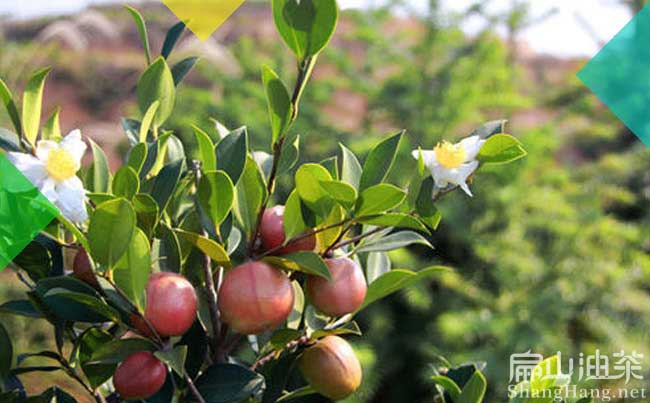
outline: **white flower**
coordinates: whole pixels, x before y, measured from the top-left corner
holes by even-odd
[[[77,223],[85,221],[88,217],[85,204],[86,198],[86,192],[81,181],[76,175],[81,166],[81,160],[87,147],[81,138],[80,130],[73,130],[59,142],[47,140],[42,140],[37,143],[35,156],[25,153],[11,152],[7,154],[8,158],[25,177],[47,197],[60,211],[62,215],[71,221]]]
[[[429,169],[434,180],[436,188],[442,189],[447,188],[449,184],[459,186],[467,195],[473,196],[467,184],[467,179],[477,168],[479,164],[476,157],[485,140],[481,140],[479,136],[475,135],[464,139],[458,143],[454,144],[444,141],[438,143],[434,149],[430,151],[421,151],[425,166]],[[414,150],[412,154],[414,158],[419,159],[420,150]]]

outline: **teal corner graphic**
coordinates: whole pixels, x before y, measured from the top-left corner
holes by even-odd
[[[22,173],[17,170],[5,156],[0,153],[0,271],[6,268],[11,261],[59,214],[58,209],[43,196]]]
[[[647,5],[577,74],[579,78],[646,146],[650,146],[650,5]]]

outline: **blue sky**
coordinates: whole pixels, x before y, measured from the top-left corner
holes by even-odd
[[[524,32],[524,38],[535,51],[562,56],[593,56],[598,50],[598,46],[592,38],[578,23],[577,15],[588,21],[598,37],[605,41],[612,37],[632,18],[625,9],[616,5],[613,0],[532,0],[534,14],[540,15],[552,7],[558,7],[559,13],[542,23]],[[6,1],[0,2],[0,14],[8,14],[21,18],[50,14],[63,14],[77,11],[90,4],[117,2],[119,0],[46,0]],[[339,0],[340,7],[364,7],[381,2],[383,0]],[[444,7],[450,11],[462,10],[474,0],[443,0]],[[497,12],[508,6],[511,0],[492,0],[491,9]],[[464,29],[470,33],[480,30],[480,21],[468,21]],[[426,0],[411,0],[414,6],[426,4]],[[139,0],[130,0],[129,4],[137,4]]]

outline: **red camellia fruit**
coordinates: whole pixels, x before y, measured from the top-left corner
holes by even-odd
[[[260,236],[264,250],[270,250],[282,246],[285,241],[285,235],[284,231],[283,218],[285,206],[279,205],[265,210],[261,221],[260,230]],[[313,235],[292,243],[277,251],[276,255],[282,255],[300,251],[313,251],[316,245],[316,237]]]
[[[218,302],[223,321],[228,324],[237,332],[243,334],[256,334],[276,327],[286,320],[292,310],[294,302],[294,292],[292,284],[286,274],[266,263],[258,261],[246,263],[231,270],[224,277],[222,285],[219,291]]]
[[[356,311],[362,304],[365,298],[367,290],[367,284],[363,273],[360,267],[352,260],[348,258],[332,258],[325,261],[333,280],[329,281],[323,277],[309,276],[306,282],[306,289],[309,299],[314,306],[323,313],[329,316],[335,317]]]
[[[137,400],[146,399],[157,393],[165,383],[167,372],[164,364],[159,360],[150,352],[138,352],[131,355],[122,362],[117,368],[113,376],[113,384],[123,400]]]
[[[80,248],[75,257],[73,263],[73,271],[76,278],[88,284],[97,289],[101,288],[94,273],[92,263],[85,249]]]
[[[299,367],[303,376],[315,391],[333,400],[340,400],[350,395],[360,386],[362,377],[362,370],[359,362],[351,346],[343,338],[336,336],[327,336],[305,350],[299,360]]]
[[[197,297],[194,288],[188,280],[180,274],[162,272],[153,274],[150,278],[146,288],[146,302],[145,317],[160,336],[165,337],[183,335],[192,325],[195,319],[197,311]]]

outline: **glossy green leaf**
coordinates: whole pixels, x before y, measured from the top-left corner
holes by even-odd
[[[303,233],[308,229],[303,217],[303,206],[297,191],[294,189],[289,196],[286,202],[283,217],[283,225],[285,236],[285,240],[290,240]]]
[[[352,151],[347,148],[343,144],[339,143],[339,146],[341,150],[342,161],[341,166],[341,180],[348,183],[358,189],[359,187],[359,183],[362,173],[362,168],[357,158]]]
[[[320,255],[316,253],[312,252],[301,251],[282,256],[283,257],[268,256],[263,259],[273,265],[287,270],[296,271],[300,271],[305,273],[322,277],[331,280],[331,275],[329,269]]]
[[[292,310],[287,319],[287,327],[296,331],[299,329],[301,323],[302,317],[303,312],[305,307],[305,296],[300,283],[296,281],[292,281],[292,286],[294,290],[294,302]]]
[[[355,213],[356,216],[360,217],[373,215],[385,212],[400,205],[404,200],[406,196],[405,192],[393,185],[387,184],[378,184],[365,189],[361,193],[358,200]]]
[[[173,76],[164,58],[160,57],[153,62],[145,71],[140,78],[137,87],[137,99],[139,107],[142,113],[146,113],[154,102],[159,101],[160,104],[153,120],[154,127],[160,127],[170,116],[174,108],[176,93]]]
[[[38,135],[40,127],[42,108],[42,100],[45,80],[51,69],[52,68],[44,68],[34,73],[30,78],[24,91],[22,107],[22,120],[24,137],[30,145],[35,145]]]
[[[206,403],[223,403],[238,402],[256,395],[262,391],[265,383],[263,376],[242,366],[234,364],[215,364],[207,369],[195,382],[197,388],[206,401]]]
[[[276,400],[276,403],[283,402],[287,402],[294,399],[318,393],[313,387],[309,386],[304,386],[304,387],[296,389],[290,392],[283,394],[280,398]]]
[[[508,120],[495,120],[487,122],[472,132],[469,136],[478,136],[482,139],[486,139],[496,134],[503,133],[505,129],[505,126]]]
[[[182,261],[180,243],[177,234],[166,224],[160,224],[158,230],[160,239],[155,239],[152,248],[152,259],[155,268],[162,272],[169,272],[180,273]]]
[[[22,147],[20,143],[20,139],[18,135],[5,129],[0,128],[0,148],[6,151],[19,152],[23,152]]]
[[[488,164],[504,164],[512,162],[525,157],[527,154],[520,141],[512,136],[505,134],[496,134],[485,141],[478,154],[477,158],[481,163]]]
[[[88,242],[90,247],[90,251],[95,261],[107,268],[113,267],[118,260],[122,257],[127,250],[130,244],[134,234],[136,225],[136,217],[134,209],[129,202],[124,199],[115,199],[98,205],[90,218],[90,222],[88,232]]]
[[[293,168],[297,162],[299,157],[300,136],[298,135],[293,136],[290,134],[288,134],[285,140],[280,158],[278,164],[278,173],[281,174],[286,172]]]
[[[156,347],[152,342],[146,339],[136,338],[131,338],[127,339],[120,339],[111,341],[103,345],[93,352],[92,357],[89,363],[96,364],[119,364],[132,354],[141,351],[147,351],[151,352],[155,351]]]
[[[171,71],[173,79],[174,85],[177,86],[180,84],[191,71],[194,66],[199,59],[198,57],[188,57],[175,64],[172,68]]]
[[[275,143],[279,138],[283,136],[290,123],[292,112],[292,106],[290,96],[284,84],[273,70],[266,66],[262,67],[262,78],[266,96],[272,131],[272,142]]]
[[[455,401],[457,400],[461,393],[461,389],[451,378],[444,376],[432,376],[431,378],[433,382],[442,387],[446,393],[448,393],[451,398]]]
[[[60,319],[71,321],[93,323],[111,321],[117,321],[119,318],[119,313],[97,297],[83,293],[70,291],[60,288],[55,288],[48,291],[44,296],[45,303],[53,310]]]
[[[315,340],[331,335],[352,335],[361,336],[362,332],[358,324],[354,321],[350,321],[341,326],[334,328],[328,329],[322,329],[314,331],[311,335],[311,339]]]
[[[236,217],[242,225],[247,234],[250,234],[256,224],[258,213],[267,194],[266,186],[261,172],[252,157],[248,157],[244,171],[236,188],[235,209],[234,209]]]
[[[433,248],[433,247],[426,238],[419,234],[411,231],[403,231],[385,236],[373,239],[362,245],[356,252],[390,251],[414,244],[421,244]]]
[[[115,283],[119,287],[135,306],[142,310],[144,309],[145,297],[145,288],[151,273],[151,265],[150,246],[148,238],[142,230],[136,228],[130,244],[126,252],[116,264],[113,274]]]
[[[165,37],[161,51],[161,56],[167,59],[173,50],[175,46],[185,30],[185,23],[181,21],[177,23],[168,30]]]
[[[359,190],[362,191],[374,185],[381,183],[387,176],[394,162],[397,151],[399,147],[399,144],[404,132],[402,131],[386,139],[381,142],[371,150],[364,164],[362,174],[359,183]]]
[[[423,222],[429,227],[434,230],[436,230],[440,222],[442,217],[440,212],[435,205],[434,201],[432,199],[432,194],[434,187],[434,179],[428,176],[422,183],[415,203],[416,211]]]
[[[201,235],[182,230],[176,229],[175,233],[198,248],[202,252],[209,256],[214,261],[219,265],[225,268],[231,268],[231,263],[227,252],[223,246],[212,240]]]
[[[49,140],[58,141],[62,139],[62,135],[60,127],[60,108],[57,106],[44,125],[41,132],[41,138],[44,140]]]
[[[216,161],[215,145],[212,140],[208,134],[196,125],[191,125],[194,132],[198,147],[198,155],[201,162],[203,171],[215,171],[217,166]]]
[[[107,158],[104,152],[92,139],[88,139],[89,143],[90,143],[93,157],[91,168],[88,172],[87,177],[87,185],[88,189],[96,193],[108,193],[110,189],[111,176],[108,163]]]
[[[117,364],[94,364],[88,363],[91,361],[93,353],[99,349],[104,345],[111,342],[114,338],[111,334],[98,328],[91,328],[82,334],[79,341],[79,349],[78,356],[81,367],[90,383],[92,387],[96,388],[108,380],[112,376],[115,371]]]
[[[273,13],[276,26],[281,36],[290,49],[295,53],[299,60],[318,54],[328,43],[336,28],[338,16],[336,0],[273,0]]]
[[[202,209],[209,217],[214,225],[218,226],[223,222],[230,212],[234,201],[234,194],[235,190],[232,182],[226,173],[222,171],[209,171],[204,173],[198,185],[197,194],[200,205]]]
[[[464,386],[460,395],[456,401],[459,403],[482,403],[484,398],[487,387],[487,382],[484,376],[480,371],[476,370],[472,376],[469,380]]]
[[[160,215],[164,212],[180,180],[184,167],[185,162],[182,158],[164,166],[155,178],[151,192],[151,196],[153,197],[160,209]]]
[[[156,226],[159,213],[159,210],[156,202],[149,194],[137,194],[133,199],[133,204],[137,217],[138,227],[140,228],[151,238],[154,230]]]
[[[140,186],[140,182],[137,174],[135,170],[129,166],[122,166],[116,173],[113,179],[112,188],[114,194],[119,197],[123,197],[130,200],[139,192]]]
[[[425,225],[415,217],[401,213],[384,213],[384,214],[359,218],[358,221],[362,223],[375,226],[388,227],[407,228],[425,232],[430,232]]]
[[[127,165],[132,168],[135,172],[139,174],[142,170],[147,157],[148,149],[148,145],[144,143],[139,143],[132,147],[128,156]]]
[[[366,269],[366,279],[368,284],[370,284],[383,275],[391,270],[392,266],[391,261],[388,255],[384,252],[372,252],[368,254]]]
[[[0,79],[0,99],[5,107],[15,129],[18,134],[22,133],[22,125],[19,113],[14,100],[11,92],[3,80]]]
[[[153,354],[167,365],[181,377],[185,374],[184,368],[188,350],[188,346],[184,345],[177,345],[170,351],[158,351]]]
[[[140,127],[139,134],[139,143],[146,143],[148,139],[148,135],[157,112],[160,107],[160,101],[156,100],[150,105],[144,114]]]
[[[246,164],[248,148],[248,137],[246,128],[242,127],[230,133],[221,140],[216,146],[217,166],[218,169],[226,172],[234,184],[237,184]]]
[[[129,6],[125,6],[131,15],[137,27],[140,37],[141,42],[144,50],[147,64],[151,64],[151,55],[148,35],[145,21],[141,14],[134,8]]]
[[[332,207],[333,202],[329,194],[319,183],[333,180],[330,174],[325,168],[318,164],[309,163],[301,166],[296,172],[295,177],[296,188],[301,199],[311,210],[323,217],[327,216]]]
[[[341,181],[321,181],[320,184],[325,191],[329,193],[329,197],[339,203],[344,207],[349,209],[354,205],[357,199],[357,191],[353,186]]]
[[[410,286],[418,282],[440,274],[449,271],[449,268],[441,266],[434,266],[416,272],[398,269],[392,270],[379,277],[369,285],[365,299],[361,309],[362,309],[374,302],[383,298],[393,293]]]
[[[32,318],[43,318],[42,314],[35,308],[31,301],[27,300],[15,300],[6,302],[0,305],[0,313],[4,313]]]

